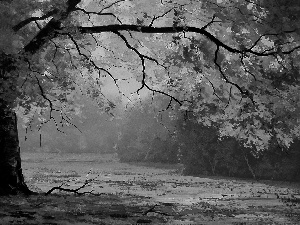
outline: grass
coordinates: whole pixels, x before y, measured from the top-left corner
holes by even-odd
[[[19,196],[0,198],[0,214],[1,224],[139,224],[266,224],[300,224],[300,204],[296,201],[289,201],[289,199],[300,199],[300,191],[298,187],[284,184],[278,185],[270,183],[220,177],[199,177],[183,176],[177,173],[177,166],[171,165],[136,163],[138,164],[129,164],[121,163],[112,155],[83,154],[79,155],[73,154],[36,154],[26,153],[22,155],[23,161],[23,167],[27,184],[34,190],[44,193],[56,186],[73,189],[80,187],[88,179],[91,184],[78,192],[91,192],[94,194],[76,195],[70,193],[57,191],[49,196],[40,195],[29,197]]]

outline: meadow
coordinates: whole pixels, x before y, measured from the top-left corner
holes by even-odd
[[[62,154],[40,153],[22,153],[23,172],[28,186],[40,194],[32,196],[12,196],[0,198],[0,216],[1,224],[79,224],[198,224],[300,224],[300,185],[296,183],[245,180],[222,177],[194,177],[181,175],[181,165],[148,164],[144,163],[134,164],[120,163],[114,154]]]

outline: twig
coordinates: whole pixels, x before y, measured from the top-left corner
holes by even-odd
[[[84,188],[97,178],[98,176],[96,178],[92,179],[86,179],[83,185],[75,189],[63,188],[64,183],[59,186],[53,187],[48,191],[45,193],[45,197],[46,196],[52,193],[53,191],[58,190],[62,191],[69,192],[79,195],[89,194],[96,195],[98,194],[92,193],[93,190],[92,190],[88,192],[79,192],[80,190]],[[88,172],[87,177],[89,174]]]
[[[150,207],[149,209],[144,212],[143,211],[143,215],[146,215],[150,212],[152,212],[167,216],[172,216],[170,215],[167,213],[166,213],[159,211],[155,210],[155,207],[160,205],[155,204],[155,205]]]

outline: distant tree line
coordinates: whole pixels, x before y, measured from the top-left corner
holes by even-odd
[[[275,139],[271,141],[269,149],[258,153],[253,149],[244,147],[242,142],[232,137],[224,137],[220,138],[217,127],[211,126],[209,127],[197,122],[196,117],[191,113],[182,112],[178,109],[170,108],[161,113],[161,116],[157,116],[157,112],[148,105],[143,107],[139,106],[135,106],[124,115],[126,118],[120,127],[122,135],[120,135],[117,146],[117,152],[121,162],[129,162],[180,163],[184,166],[183,175],[209,175],[261,179],[287,180],[292,181],[300,180],[300,154],[299,149],[300,140],[297,140],[288,148],[281,146]],[[162,101],[155,103],[158,108],[163,106]]]

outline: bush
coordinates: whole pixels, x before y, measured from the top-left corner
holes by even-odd
[[[162,140],[161,138],[157,137],[152,141],[152,142],[151,146],[148,151],[145,157],[144,161],[160,163],[178,163],[178,147],[177,143],[172,142],[172,140]]]
[[[139,162],[144,160],[146,154],[139,149],[135,147],[126,147],[124,148],[118,148],[117,155],[118,153],[118,157],[120,161],[121,162]]]

